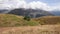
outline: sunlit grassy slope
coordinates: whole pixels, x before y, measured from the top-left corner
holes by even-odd
[[[18,16],[10,14],[0,14],[0,27],[13,26],[32,26],[39,25],[39,23],[32,21],[30,21],[24,20],[22,16]]]
[[[43,25],[45,24],[46,26],[46,24],[51,25],[56,24],[60,24],[60,16],[46,16],[42,17],[33,19],[34,21],[38,22]]]
[[[14,27],[19,26],[30,26],[43,25],[47,25],[45,24],[49,25],[60,24],[60,16],[46,16],[38,18],[31,18],[31,20],[29,21],[23,19],[24,17],[23,16],[19,16],[10,14],[0,14],[0,27],[12,27],[16,26]]]
[[[60,25],[51,25],[52,24],[60,24],[60,16],[46,16],[38,18],[33,18],[29,21],[23,19],[24,17],[23,16],[19,16],[10,14],[0,14],[0,34],[56,34],[60,33]],[[22,27],[16,27],[18,26],[24,26]],[[48,25],[44,25],[47,24],[48,24]],[[39,26],[37,26],[38,24]],[[40,24],[41,24],[42,25],[40,25]],[[15,26],[15,27],[14,28],[14,26]],[[50,24],[50,25],[49,25],[49,24]]]

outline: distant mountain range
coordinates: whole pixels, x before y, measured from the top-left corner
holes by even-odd
[[[53,16],[53,14],[47,11],[36,9],[25,9],[21,8],[19,9],[15,9],[10,11],[8,14],[12,14],[24,16],[29,16],[33,18],[44,16]]]
[[[58,11],[48,11],[36,9],[25,9],[21,8],[19,9],[7,10],[0,10],[0,13],[4,13],[3,14],[5,13],[18,15],[23,16],[31,16],[33,18],[44,16],[60,16],[60,11],[56,10]]]
[[[52,11],[50,12],[56,16],[60,16],[60,11],[58,10],[54,11]]]
[[[2,9],[4,10],[0,10],[0,13],[3,14],[10,12],[12,10]]]

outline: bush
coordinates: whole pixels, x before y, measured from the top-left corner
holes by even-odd
[[[30,21],[32,19],[28,16],[26,16],[25,15],[24,20]]]

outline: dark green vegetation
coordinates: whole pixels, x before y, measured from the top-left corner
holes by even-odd
[[[32,19],[28,16],[26,16],[25,15],[24,20],[30,21]]]

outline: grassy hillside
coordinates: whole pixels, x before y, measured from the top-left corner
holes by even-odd
[[[53,24],[60,24],[60,16],[46,16],[38,18],[34,18],[29,21],[23,19],[24,17],[10,14],[0,14],[0,34],[59,34],[60,32],[60,25],[50,25]],[[25,26],[23,27],[16,27],[18,26]],[[40,26],[40,24],[45,24],[41,26]],[[44,25],[46,24],[51,24],[49,25]],[[39,25],[39,26],[37,26],[35,25]],[[14,28],[14,26],[15,26],[15,27]]]
[[[56,24],[60,24],[60,16],[45,16],[43,17],[39,17],[41,18],[32,19],[37,22],[38,22],[43,25],[44,24],[51,24],[49,25]]]
[[[4,27],[11,26],[32,26],[39,25],[39,23],[32,21],[30,21],[24,20],[22,16],[18,16],[10,14],[0,14],[0,27]]]
[[[30,21],[25,20],[23,19],[24,17],[23,16],[19,16],[10,14],[0,14],[0,27],[8,27],[21,26],[34,26],[42,24],[40,25],[47,25],[45,24],[49,25],[56,24],[60,24],[60,16],[46,16],[38,18],[31,19]]]

